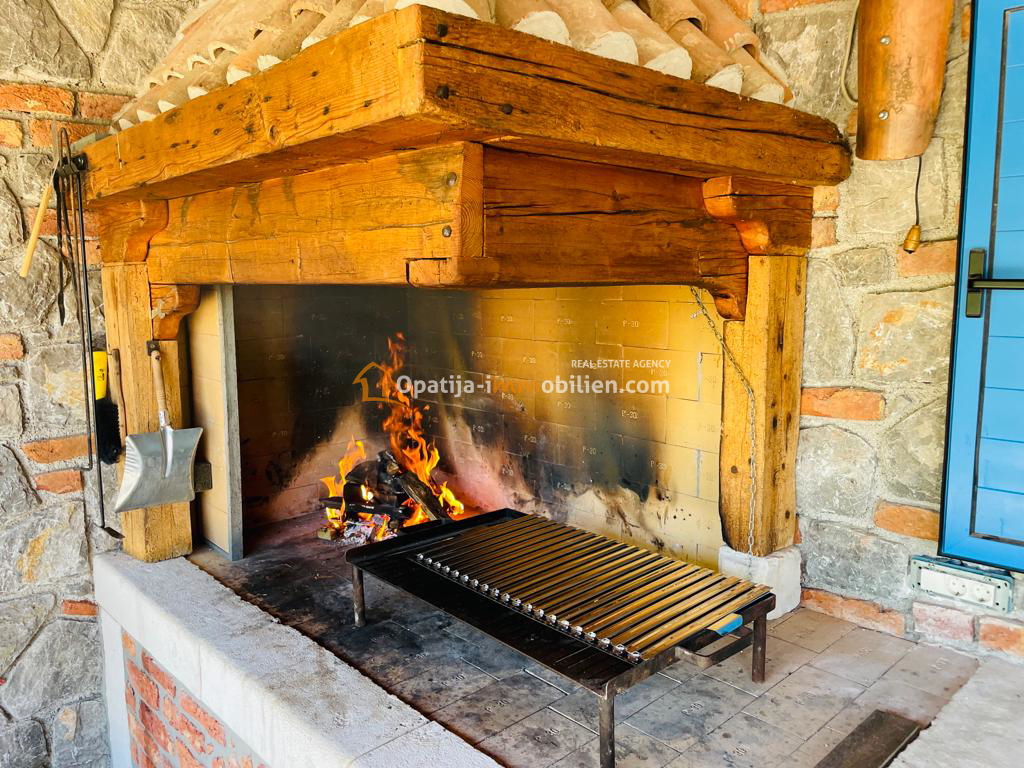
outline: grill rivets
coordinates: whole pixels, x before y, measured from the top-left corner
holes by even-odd
[[[512,114],[513,108],[511,104],[502,104],[500,107],[500,111],[506,115]]]
[[[456,185],[458,179],[458,175],[453,172],[447,175],[445,179],[446,186],[452,187]]]
[[[448,99],[450,95],[450,90],[449,86],[445,85],[440,85],[436,90],[436,94],[438,98],[443,99]]]

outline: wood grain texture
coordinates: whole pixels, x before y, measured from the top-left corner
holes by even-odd
[[[122,388],[124,401],[120,417],[125,420],[127,431],[132,434],[155,431],[158,426],[156,400],[146,343],[154,334],[149,300],[150,288],[145,264],[137,251],[145,252],[145,237],[129,233],[122,241],[134,244],[136,251],[126,251],[124,262],[104,264],[102,278],[108,348],[120,350]],[[153,562],[189,553],[192,547],[190,505],[183,503],[125,511],[121,517],[124,551],[142,561]],[[173,426],[180,426],[182,413],[181,354],[177,341],[162,341],[160,346],[169,417]],[[101,239],[104,230],[101,217]]]
[[[150,285],[150,301],[152,309],[153,337],[158,340],[177,340],[181,321],[199,306],[199,285]]]
[[[459,191],[467,153],[466,145],[454,144],[432,149],[399,153],[369,161],[241,187],[188,196],[170,201],[169,225],[150,245],[149,278],[155,284],[193,283],[198,284],[260,283],[269,284],[406,284],[406,262],[412,259],[449,259],[464,245]]]
[[[751,489],[749,464],[752,453],[756,459],[757,483],[755,498],[754,554],[762,557],[793,543],[796,529],[795,461],[799,429],[799,409],[805,304],[806,257],[787,255],[751,255],[745,321],[725,323],[725,340],[737,359],[754,393],[755,445],[751,446],[750,436],[749,395],[732,365],[725,364],[720,472],[720,505],[724,538],[730,547],[746,553]]]
[[[306,172],[329,165],[447,141],[472,140],[606,163],[706,177],[733,174],[808,185],[835,184],[849,174],[849,151],[834,124],[782,106],[747,100],[721,90],[566,48],[523,33],[414,5],[344,31],[309,48],[289,60],[87,147],[90,200],[164,199]]]
[[[732,223],[739,233],[748,252],[754,254],[766,254],[805,255],[810,248],[813,211],[812,188],[753,180],[740,177],[714,177],[704,183],[705,204],[709,213],[722,221]]]
[[[488,148],[483,152],[483,251],[464,250],[465,257],[433,265],[414,264],[410,270],[410,282],[424,286],[474,288],[613,284],[693,284],[705,288],[737,309],[736,318],[741,317],[746,289],[747,254],[733,224],[717,220],[705,210],[701,184],[697,180],[679,176],[532,155]]]

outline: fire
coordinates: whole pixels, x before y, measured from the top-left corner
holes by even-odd
[[[424,426],[425,413],[430,406],[419,407],[396,385],[405,363],[405,338],[400,332],[388,340],[389,360],[379,366],[382,373],[380,382],[381,396],[389,410],[382,425],[388,440],[389,452],[402,470],[413,473],[437,498],[448,515],[455,519],[466,514],[465,506],[445,482],[438,483],[431,475],[440,462],[440,454],[435,444],[427,435]],[[330,496],[341,498],[340,509],[326,509],[328,527],[340,531],[346,527],[346,506],[343,498],[346,478],[353,468],[367,457],[362,441],[349,441],[345,454],[339,462],[339,476],[321,478]],[[372,540],[387,538],[393,531],[387,514],[358,511],[355,520],[373,529]],[[403,527],[425,522],[431,518],[414,500],[410,499],[402,504],[411,511],[402,524]],[[372,506],[377,500],[373,489],[361,483],[359,490],[361,501]]]

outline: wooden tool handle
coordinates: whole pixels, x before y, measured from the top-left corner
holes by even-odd
[[[19,273],[20,278],[27,278],[33,259],[45,217],[53,192],[53,185],[49,182],[44,189],[36,214],[27,244],[25,253]]]
[[[123,391],[121,385],[120,358],[119,349],[110,349],[108,355],[108,378],[111,397],[119,412],[118,417],[119,428],[123,442],[127,435],[127,417],[125,410]]]
[[[169,421],[162,369],[161,364],[161,353],[154,343],[150,350],[150,358],[159,418],[160,426],[169,426]]]

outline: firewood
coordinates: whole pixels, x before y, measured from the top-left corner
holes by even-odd
[[[566,45],[571,45],[569,32],[565,23],[546,0],[497,0],[495,11],[496,20],[501,26],[533,35],[540,38]]]
[[[692,77],[697,81],[738,94],[742,90],[743,71],[741,66],[696,26],[692,17],[688,0],[641,0],[640,5],[673,39],[689,52],[692,60]]]
[[[357,10],[363,5],[364,0],[338,0],[333,8],[302,42],[301,48],[304,49],[348,27],[349,23]]]
[[[569,31],[572,46],[580,50],[627,63],[638,63],[639,57],[636,44],[631,36],[620,27],[618,23],[600,0],[548,0],[554,9],[563,20]]]
[[[731,57],[743,68],[743,76],[742,95],[773,103],[782,103],[785,97],[785,89],[748,51],[745,47],[740,47],[730,52]]]
[[[692,71],[692,63],[689,53],[678,44],[631,0],[605,0],[605,4],[621,27],[634,39],[638,50],[638,63],[648,68],[683,78],[689,78]]]
[[[349,26],[354,26],[377,17],[390,10],[397,10],[414,4],[418,4],[484,21],[493,21],[493,15],[489,0],[414,0],[366,0],[351,19]]]

